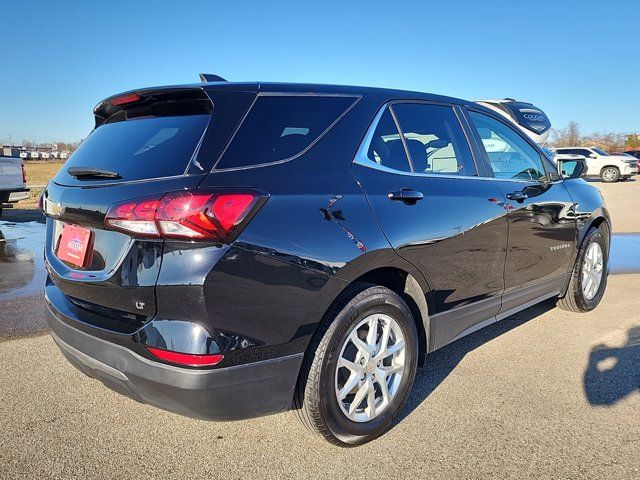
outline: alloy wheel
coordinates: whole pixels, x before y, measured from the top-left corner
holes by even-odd
[[[615,181],[617,176],[617,172],[614,169],[610,168],[606,168],[603,173],[603,177],[605,181],[611,182]]]
[[[586,300],[590,300],[595,297],[599,289],[602,280],[604,263],[602,248],[599,243],[594,242],[589,245],[584,258],[582,269],[581,283],[583,294]]]
[[[374,419],[384,412],[392,402],[399,389],[405,369],[406,360],[404,335],[398,322],[388,315],[380,314],[373,314],[362,320],[351,330],[343,343],[337,365],[335,380],[335,393],[342,412],[351,420],[357,422],[366,422]]]

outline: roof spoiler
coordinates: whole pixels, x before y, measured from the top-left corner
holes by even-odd
[[[199,73],[199,78],[202,83],[213,82],[227,82],[227,80],[217,75],[213,74]]]

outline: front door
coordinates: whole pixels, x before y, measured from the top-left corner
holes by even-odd
[[[449,105],[414,103],[395,103],[380,113],[358,154],[353,170],[354,175],[364,190],[376,217],[389,241],[398,254],[413,264],[423,273],[430,288],[428,296],[432,331],[432,344],[436,348],[471,330],[492,321],[499,310],[504,286],[503,280],[507,232],[507,212],[499,190],[494,181],[479,177],[468,144],[453,107]]]
[[[552,175],[548,165],[534,146],[512,127],[493,117],[479,112],[471,111],[469,116],[486,154],[487,160],[509,210],[509,241],[505,272],[505,292],[501,316],[505,315],[522,305],[539,299],[559,294],[569,271],[576,246],[575,206],[563,182]]]

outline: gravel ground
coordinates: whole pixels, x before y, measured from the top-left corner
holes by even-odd
[[[0,343],[0,419],[0,478],[130,478],[144,475],[151,478],[417,478],[435,477],[454,478],[640,478],[640,296],[629,295],[629,285],[639,285],[640,275],[613,276],[602,305],[596,311],[582,315],[565,313],[548,303],[534,307],[443,348],[430,357],[428,367],[421,370],[404,417],[385,437],[358,449],[338,449],[306,433],[292,413],[232,423],[212,423],[188,419],[140,404],[112,392],[68,366],[49,336],[12,340]]]

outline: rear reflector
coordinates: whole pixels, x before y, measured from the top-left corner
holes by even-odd
[[[111,105],[116,106],[135,102],[141,99],[141,95],[137,93],[130,93],[132,94],[127,94],[116,97],[110,100]]]
[[[254,191],[228,192],[215,192],[203,190],[168,192],[160,198],[145,198],[118,203],[110,207],[105,218],[105,227],[141,236],[161,238],[174,238],[195,240],[206,239],[225,242],[233,239],[239,232],[245,219],[261,205],[260,199],[267,198],[265,194]]]
[[[157,348],[147,347],[147,349],[151,354],[159,359],[179,365],[188,366],[212,366],[221,362],[224,357],[222,354],[214,354],[200,355],[180,353]]]

